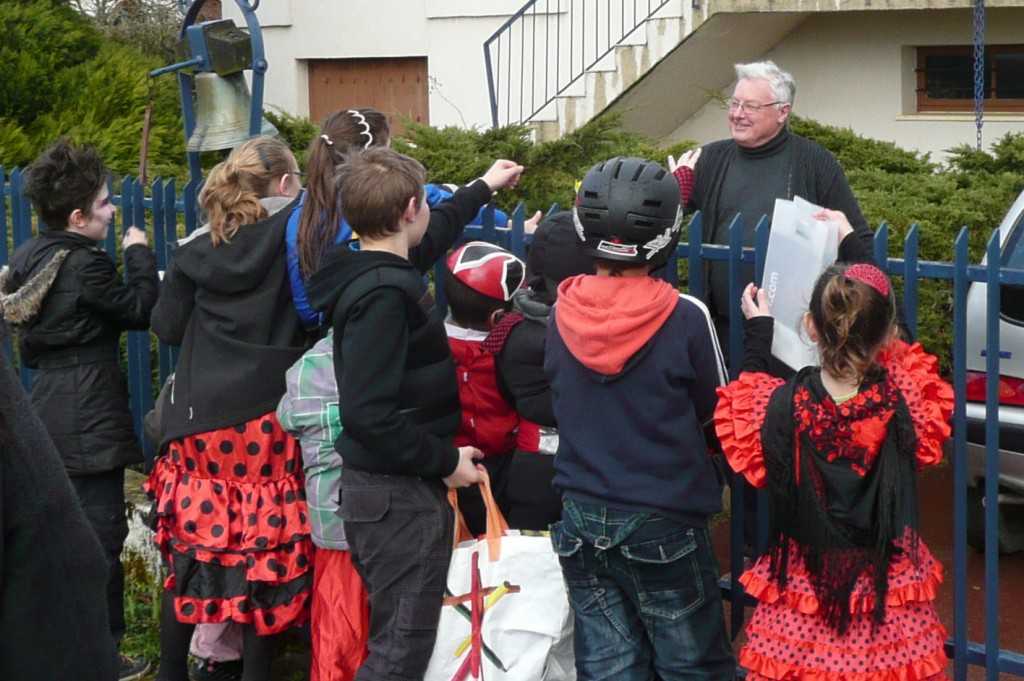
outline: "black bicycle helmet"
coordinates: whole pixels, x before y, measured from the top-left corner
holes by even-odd
[[[681,220],[679,187],[675,177],[657,163],[638,158],[616,157],[591,167],[582,182],[575,201],[574,220],[578,235],[585,243],[585,249],[596,258],[655,267],[663,265],[679,241]]]

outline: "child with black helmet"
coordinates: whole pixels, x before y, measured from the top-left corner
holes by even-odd
[[[573,602],[576,666],[579,679],[732,679],[735,664],[726,633],[707,519],[721,509],[721,483],[708,453],[702,427],[713,415],[722,366],[705,308],[649,273],[665,264],[677,244],[681,228],[680,187],[675,178],[656,163],[634,158],[615,158],[592,167],[581,184],[573,213],[577,235],[595,260],[596,274],[571,277],[561,283],[546,341],[545,370],[550,379],[559,434],[554,483],[563,495],[562,519],[552,527],[552,538]]]

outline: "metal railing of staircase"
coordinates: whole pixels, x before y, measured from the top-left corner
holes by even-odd
[[[486,40],[483,46],[492,121],[494,126],[528,122],[644,24],[671,0],[529,0]]]

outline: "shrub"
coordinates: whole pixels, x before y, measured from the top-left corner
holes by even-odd
[[[152,84],[155,99],[149,141],[149,175],[184,176],[186,172],[180,108],[175,80],[167,77],[149,83],[148,70],[163,64],[163,59],[149,56],[136,49],[108,40],[101,42],[100,35],[89,20],[56,0],[28,0],[0,3],[0,29],[5,30],[5,39],[0,46],[0,163],[6,166],[25,165],[61,135],[97,146],[108,166],[117,173],[137,174],[144,111]]]
[[[637,156],[663,162],[669,153],[677,155],[696,144],[691,141],[684,141],[662,149],[644,136],[622,130],[619,116],[609,115],[600,117],[555,141],[532,143],[529,128],[522,126],[508,126],[485,131],[457,128],[440,129],[413,123],[406,124],[406,137],[394,140],[395,148],[421,161],[427,169],[430,182],[464,183],[482,175],[495,158],[506,158],[522,164],[528,169],[516,189],[500,192],[496,199],[504,209],[511,209],[521,200],[532,209],[546,210],[554,203],[570,205],[573,199],[574,185],[592,165],[614,156]]]
[[[0,116],[24,126],[29,124],[40,114],[49,110],[61,86],[53,76],[65,69],[87,61],[95,55],[100,45],[100,36],[87,20],[77,14],[65,4],[51,0],[33,0],[21,2],[0,2],[0,30],[5,38],[0,43]],[[72,84],[76,89],[82,85]]]
[[[22,127],[12,120],[5,118],[0,118],[0,149],[3,153],[0,157],[0,165],[5,164],[9,166],[22,166],[30,162],[34,156],[35,147]]]
[[[29,134],[39,151],[63,134],[77,141],[95,145],[106,163],[115,173],[137,175],[143,116],[152,86],[154,99],[149,139],[149,174],[151,178],[159,175],[185,177],[184,141],[176,79],[166,77],[150,80],[147,71],[161,65],[161,60],[145,56],[132,48],[107,42],[94,59],[65,70],[54,76],[60,90],[50,111],[40,116],[29,129]]]
[[[874,169],[896,174],[917,174],[934,172],[938,166],[930,161],[929,155],[902,149],[893,143],[866,138],[857,134],[850,129],[831,126],[807,119],[792,116],[790,126],[792,131],[800,135],[814,140],[832,152],[848,174],[856,170]]]
[[[281,110],[268,110],[264,112],[266,117],[279,131],[279,137],[289,145],[295,156],[300,168],[304,168],[310,142],[319,132],[319,128],[307,118],[293,115]]]

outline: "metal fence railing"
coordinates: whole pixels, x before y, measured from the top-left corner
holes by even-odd
[[[953,659],[956,681],[966,681],[968,665],[984,667],[987,681],[995,681],[1000,673],[1024,677],[1024,642],[1015,650],[1000,648],[1000,609],[1015,613],[1014,604],[1000,603],[998,536],[999,411],[997,394],[1000,359],[1000,288],[1024,286],[1024,270],[1002,267],[998,229],[989,237],[985,264],[971,264],[968,252],[968,230],[964,227],[951,243],[951,261],[942,262],[920,260],[918,230],[912,226],[905,239],[901,257],[889,257],[889,230],[884,224],[874,234],[874,260],[892,276],[902,280],[904,321],[912,334],[917,330],[918,294],[922,279],[949,282],[952,313],[952,380],[956,395],[952,457],[954,476],[953,505],[953,582],[954,606],[947,651]],[[985,636],[982,642],[968,640],[967,609],[978,610],[980,594],[968,590],[966,526],[968,485],[966,400],[967,294],[972,283],[987,284],[985,352],[987,373],[985,463],[985,515],[985,569],[984,592]],[[166,268],[173,241],[197,227],[196,184],[187,184],[179,194],[173,181],[156,180],[146,189],[129,176],[117,182],[118,225],[145,227],[155,248],[159,268]],[[664,278],[679,286],[679,270],[700,274],[708,261],[728,262],[733,319],[740,319],[739,301],[744,267],[754,266],[756,281],[762,276],[770,226],[766,215],[757,223],[754,248],[743,248],[744,222],[738,215],[730,227],[728,245],[701,244],[702,224],[699,213],[689,223],[685,237],[665,268]],[[748,603],[738,579],[743,567],[743,544],[764,545],[767,525],[764,493],[755,494],[739,476],[733,476],[729,575],[721,585],[733,604]],[[126,359],[135,427],[141,438],[141,417],[152,407],[154,393],[174,366],[175,349],[158,342],[147,332],[127,333]],[[5,174],[0,167],[0,265],[6,264],[12,250],[32,236],[39,226],[21,192],[22,176],[18,169]],[[492,211],[485,211],[483,226],[466,228],[466,237],[497,242],[523,257],[531,237],[523,233],[525,207],[520,204],[513,212],[510,230],[495,226]],[[742,353],[742,325],[732,324],[728,341],[732,375],[738,371]],[[756,503],[761,521],[756,538],[745,538],[744,506]],[[681,283],[694,296],[705,298],[703,276],[691,276]],[[744,621],[746,608],[731,607],[732,634],[738,634]],[[117,230],[112,230],[105,243],[108,253],[116,257]],[[437,287],[438,308],[446,310],[442,287]],[[31,373],[24,369],[21,377],[28,388]],[[438,263],[435,278],[442,273],[443,264]]]
[[[495,126],[529,121],[657,13],[670,0],[529,0],[486,40],[483,47],[492,122]]]

